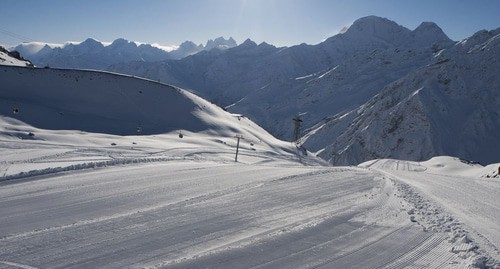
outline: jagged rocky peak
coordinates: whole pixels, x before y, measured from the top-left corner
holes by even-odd
[[[226,49],[234,47],[238,46],[237,45],[236,41],[231,37],[228,39],[227,40],[222,37],[219,37],[214,40],[211,39],[207,41],[206,45],[205,46],[205,50],[210,50],[215,48],[222,49]]]

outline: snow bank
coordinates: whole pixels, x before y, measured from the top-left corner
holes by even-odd
[[[485,166],[478,163],[449,156],[438,156],[422,162],[403,161],[408,167],[407,171],[424,171],[430,173],[442,175],[478,178],[484,177],[485,178],[492,178],[499,177],[498,172],[500,168],[500,163],[496,163]],[[370,167],[374,165],[377,166],[376,163],[380,161],[384,162],[389,159],[376,159],[374,160],[367,161],[357,165],[360,167]],[[400,170],[397,166],[394,170]]]
[[[478,177],[482,176],[486,174],[485,167],[484,167],[478,163],[468,161],[453,157],[445,156],[440,156],[429,159],[431,160],[419,163],[427,168],[429,172],[442,174],[463,176]]]
[[[176,160],[184,160],[187,158],[165,157],[159,158],[132,158],[116,159],[107,161],[97,162],[91,162],[71,165],[63,167],[51,167],[39,170],[32,170],[2,177],[0,177],[0,182],[10,180],[31,177],[47,175],[63,172],[73,171],[77,170],[90,169],[101,168],[111,166],[142,163],[160,162]]]

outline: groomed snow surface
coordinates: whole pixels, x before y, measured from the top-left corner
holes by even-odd
[[[436,158],[420,163],[391,160],[374,160],[357,167],[326,167],[322,161],[291,143],[278,140],[243,115],[231,114],[184,90],[152,81],[114,74],[89,71],[27,68],[0,66],[0,268],[412,268],[499,268],[500,182],[496,165],[483,167],[447,157]],[[238,162],[234,162],[237,134],[241,135]]]
[[[0,268],[284,268],[498,268],[499,231],[500,181],[496,178],[481,178],[470,172],[484,167],[474,166],[466,177],[450,174],[446,167],[459,164],[453,159],[423,163],[383,160],[366,163],[359,167],[331,167],[304,165],[300,154],[275,154],[255,143],[253,151],[249,143],[243,141],[238,163],[234,163],[235,138],[223,138],[225,143],[214,142],[214,137],[192,133],[180,138],[175,134],[140,136],[119,136],[67,131],[52,131],[33,128],[3,117],[4,134],[16,129],[19,135],[32,130],[34,136],[2,136],[0,143],[0,224]]]

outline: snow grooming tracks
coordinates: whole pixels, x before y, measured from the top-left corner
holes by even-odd
[[[423,197],[415,190],[410,186],[396,179],[394,179],[392,175],[390,179],[395,187],[395,195],[400,198],[403,207],[409,216],[411,221],[420,225],[424,231],[440,233],[444,234],[451,248],[449,251],[460,258],[466,260],[469,268],[500,268],[500,263],[483,252],[478,247],[470,238],[467,231],[462,227],[463,225],[454,217],[445,213],[442,209]]]
[[[430,233],[425,233],[411,228],[411,225],[406,225],[386,235],[382,238],[358,249],[335,258],[323,262],[313,267],[314,269],[323,268],[349,268],[354,260],[360,261],[356,266],[359,268],[386,268],[391,262],[398,261],[403,266],[395,268],[403,268],[410,265],[416,260],[420,258],[420,252],[416,253],[418,255],[411,255],[414,249],[418,249],[421,245],[429,245],[429,249],[433,248],[432,242],[436,241],[440,242],[439,237],[435,240],[429,240],[433,235]],[[406,255],[416,256],[412,259],[404,260],[399,260]]]
[[[16,174],[0,177],[0,182],[17,179],[39,176],[43,176],[58,173],[72,171],[87,169],[102,168],[110,166],[132,164],[159,162],[178,160],[193,160],[193,158],[177,157],[159,157],[155,158],[131,158],[115,159],[106,161],[96,162],[92,162],[77,164],[72,165],[64,167],[54,167],[43,169],[37,170],[33,170],[26,172],[21,172]]]
[[[0,261],[0,264],[4,264],[15,268],[28,269],[38,269],[38,268],[22,264],[12,262],[4,261]]]

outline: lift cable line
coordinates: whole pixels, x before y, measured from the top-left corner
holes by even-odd
[[[28,37],[18,34],[15,33],[5,29],[1,28],[0,29],[0,34],[2,34],[10,37],[16,39],[20,40],[24,42],[30,42],[34,41],[34,40]]]

